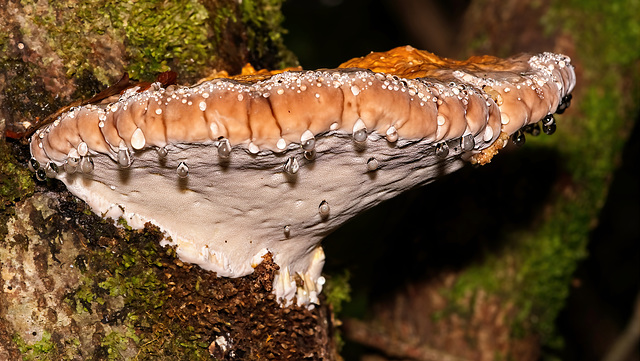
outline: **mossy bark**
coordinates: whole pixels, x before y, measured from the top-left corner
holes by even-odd
[[[261,69],[295,65],[296,60],[282,43],[280,0],[156,1],[8,1],[0,7],[0,120],[0,276],[0,360],[101,360],[298,359],[336,359],[329,308],[280,307],[271,291],[276,265],[267,257],[250,276],[237,279],[217,278],[215,274],[178,261],[172,249],[158,246],[162,236],[153,226],[135,232],[125,224],[115,225],[94,215],[83,202],[70,195],[59,181],[36,182],[25,166],[29,156],[24,131],[61,107],[79,98],[87,99],[118,80],[126,71],[135,79],[150,81],[161,71],[176,70],[179,83],[191,83],[216,69],[235,73],[248,62]]]

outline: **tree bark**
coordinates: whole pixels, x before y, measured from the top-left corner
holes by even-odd
[[[277,266],[267,255],[251,276],[236,279],[218,278],[214,273],[180,262],[172,249],[158,246],[163,235],[152,226],[136,231],[96,217],[83,202],[70,195],[59,181],[36,182],[25,166],[29,158],[26,131],[60,107],[82,98],[87,99],[128,73],[132,78],[149,81],[166,70],[178,71],[180,83],[191,83],[215,70],[236,73],[249,61],[257,68],[277,68],[294,65],[297,61],[282,43],[280,1],[202,1],[186,0],[175,2],[139,1],[8,2],[0,8],[1,54],[0,111],[1,124],[0,155],[1,215],[0,270],[0,360],[114,360],[293,359],[337,359],[329,307],[280,307],[271,290]]]

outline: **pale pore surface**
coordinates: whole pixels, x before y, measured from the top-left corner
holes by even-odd
[[[298,304],[316,303],[324,280],[320,277],[324,258],[320,244],[322,238],[354,215],[405,190],[430,181],[461,167],[464,159],[503,140],[500,134],[509,134],[554,112],[576,82],[568,57],[547,53],[511,59],[512,68],[463,67],[437,68],[437,78],[411,79],[364,70],[346,69],[282,73],[260,81],[247,83],[226,79],[214,79],[195,86],[162,88],[157,84],[140,93],[137,88],[128,90],[114,102],[73,108],[36,133],[30,146],[38,173],[59,179],[103,217],[123,218],[136,229],[151,221],[165,231],[182,259],[231,278],[248,275],[266,252],[273,252],[275,262],[281,266],[274,292],[288,304],[296,294]]]

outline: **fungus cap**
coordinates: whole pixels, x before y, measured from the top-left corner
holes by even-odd
[[[575,75],[568,57],[556,54],[522,55],[510,58],[476,57],[460,62],[441,58],[408,46],[351,60],[336,69],[311,71],[248,72],[244,76],[209,79],[193,86],[161,86],[158,82],[144,90],[137,86],[101,103],[73,107],[36,132],[31,140],[32,166],[39,178],[54,177],[65,183],[70,191],[88,203],[97,214],[115,219],[122,218],[132,227],[141,228],[148,221],[160,227],[168,236],[163,243],[175,245],[180,258],[226,277],[239,277],[249,274],[268,251],[280,267],[273,290],[285,305],[296,299],[298,304],[315,304],[324,281],[321,275],[324,258],[320,242],[323,237],[361,211],[410,188],[424,184],[462,167],[465,162],[486,163],[506,142],[508,136],[556,112],[575,86]]]

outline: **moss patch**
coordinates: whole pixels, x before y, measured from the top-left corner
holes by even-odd
[[[281,10],[283,0],[243,0],[240,4],[242,21],[246,27],[248,46],[250,53],[249,60],[255,67],[260,68],[279,69],[298,65],[296,57],[285,47],[282,35],[287,31],[281,26],[284,19]]]
[[[12,206],[18,201],[33,194],[35,185],[32,175],[27,169],[14,158],[7,143],[0,141],[0,238],[4,238],[6,234],[7,221],[12,214]]]

